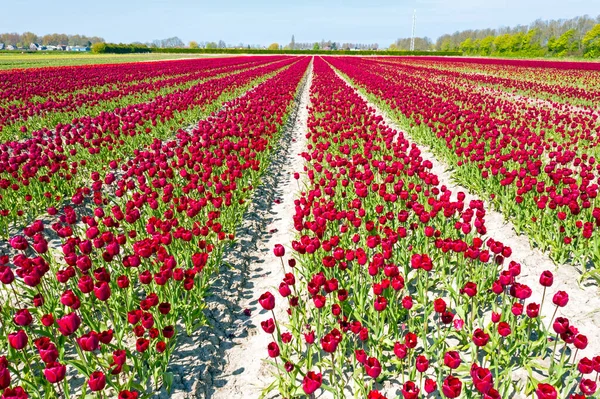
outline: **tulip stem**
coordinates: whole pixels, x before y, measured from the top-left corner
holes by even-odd
[[[283,385],[283,379],[280,368],[279,367],[278,361],[276,356],[274,359],[276,364],[276,366],[278,373],[281,385],[282,383]]]
[[[68,397],[70,393],[68,382],[66,378],[63,379],[64,388],[64,392],[61,386],[61,384],[57,384],[59,385],[59,390],[61,394],[66,399],[68,399]]]
[[[472,299],[471,320],[471,328],[475,327],[474,326],[475,317],[476,307],[476,303],[475,296],[473,296]]]
[[[276,341],[279,341],[279,339],[281,336],[279,326],[277,322],[277,320],[273,309],[271,309],[272,314],[275,325],[277,330],[278,336]]]
[[[558,333],[557,332],[553,348],[551,357],[551,361],[549,369],[549,374],[552,374],[554,362],[555,360],[555,353],[559,337]]]
[[[19,304],[18,296],[14,287],[13,284],[9,284],[9,286],[10,286],[15,298],[15,304],[16,308],[18,305],[20,308],[20,302]]]
[[[27,353],[27,347],[24,347],[22,352],[23,354],[24,359],[28,369],[29,375],[30,373],[32,377],[34,377],[33,370],[31,364],[30,359]]]
[[[542,299],[540,307],[540,311],[543,307],[545,298],[546,290],[546,288],[548,287],[544,286],[543,291]]]
[[[110,319],[112,323],[113,327],[116,331],[117,328],[117,324],[115,322],[114,316],[113,313],[108,305],[106,301],[104,301],[104,304],[106,308]],[[119,343],[120,345],[120,342]]]
[[[280,257],[280,259],[281,263],[284,276],[285,276],[286,272],[283,260],[283,257]]]
[[[550,324],[551,326],[554,320],[554,316],[555,317],[558,310],[558,306],[556,306],[555,310],[551,319],[550,320]],[[547,330],[551,329],[550,328],[550,326],[549,326]]]
[[[335,361],[333,351],[331,354],[332,365],[331,374],[331,384],[333,388],[335,385]],[[335,390],[334,388],[334,398],[337,397]]]

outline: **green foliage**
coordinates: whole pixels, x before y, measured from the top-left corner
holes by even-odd
[[[571,19],[546,21],[538,20],[528,26],[520,26],[498,30],[490,29],[468,30],[443,35],[438,38],[435,48],[445,51],[455,51],[459,50],[468,55],[532,58],[533,57],[561,57],[570,56],[592,58],[600,57],[600,16],[593,18],[586,15]],[[398,49],[402,49],[397,42]]]
[[[472,54],[474,47],[473,42],[470,37],[469,37],[460,44],[460,50],[468,54]]]
[[[277,43],[273,43],[268,46],[268,50],[273,51],[279,50],[279,44]]]
[[[145,45],[141,44],[123,44],[101,43],[97,43],[92,46],[92,51],[96,53],[110,53],[119,54],[142,53],[147,53],[151,52],[151,48]]]
[[[495,49],[498,54],[502,54],[506,53],[510,51],[511,43],[512,36],[509,34],[505,34],[496,37],[493,42]]]
[[[190,41],[189,44],[189,48],[191,49],[195,49],[199,48],[199,46],[197,42],[195,41]]]
[[[251,49],[236,49],[214,48],[209,47],[210,42],[205,48],[191,49],[193,48],[151,48],[144,45],[105,44],[105,53],[160,53],[183,54],[271,54],[275,53],[280,54],[312,54],[351,55],[425,55],[448,56],[461,56],[463,52],[457,51],[442,52],[438,51],[398,51],[366,50],[355,51],[347,50],[285,50]]]
[[[554,52],[558,56],[562,56],[566,55],[567,51],[572,50],[575,43],[574,42],[573,38],[576,32],[575,29],[570,29],[564,33],[557,39],[555,41],[551,50],[549,46],[550,51]]]
[[[450,40],[448,39],[447,39],[443,41],[441,45],[441,50],[444,51],[451,51],[452,49],[452,44]]]
[[[94,43],[91,47],[91,51],[94,53],[99,54],[108,52],[107,51],[107,45],[104,43]]]
[[[490,55],[492,50],[492,46],[494,42],[494,36],[488,36],[481,40],[480,47],[480,53],[478,54],[485,55]]]
[[[586,33],[582,40],[582,44],[584,49],[584,56],[587,58],[595,58],[600,57],[600,24],[596,24],[591,30]]]
[[[313,50],[319,50],[320,48],[319,44],[316,42],[315,42],[313,46]]]

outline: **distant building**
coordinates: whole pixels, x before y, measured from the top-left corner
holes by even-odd
[[[29,49],[35,51],[37,51],[42,50],[42,46],[36,43],[32,43],[29,45]]]
[[[90,50],[90,48],[89,47],[81,46],[67,46],[67,51],[78,52],[89,52]]]
[[[7,48],[7,50],[16,50],[16,47],[12,45],[8,45]]]
[[[4,43],[0,43],[0,50],[4,50],[5,48],[5,44]]]

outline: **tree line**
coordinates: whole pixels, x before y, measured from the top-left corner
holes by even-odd
[[[95,43],[100,43],[105,42],[103,38],[95,36],[88,36],[76,34],[72,35],[61,33],[53,33],[40,36],[32,32],[25,32],[21,34],[17,33],[0,33],[0,43],[4,43],[6,46],[10,45],[21,48],[28,48],[30,44],[35,43],[46,46],[51,45],[86,46],[90,46]]]
[[[452,34],[445,34],[439,37],[435,43],[431,39],[424,37],[415,38],[415,50],[461,51],[466,55],[535,57],[553,56],[557,57],[570,56],[582,56],[588,58],[595,58],[600,57],[600,15],[593,17],[586,15],[569,19],[547,20],[537,20],[528,25],[520,25],[495,29],[482,29],[458,31]],[[389,49],[400,50],[408,50],[410,46],[410,38],[401,38],[391,45]]]
[[[434,55],[457,56],[462,54],[459,52],[403,51],[365,50],[328,50],[320,49],[298,50],[284,49],[275,51],[267,49],[229,48],[166,48],[150,47],[144,44],[123,44],[99,43],[92,46],[92,51],[96,53],[115,53],[119,54],[132,53],[165,53],[188,54],[200,54],[204,53],[215,54],[315,54],[343,54],[366,55]]]

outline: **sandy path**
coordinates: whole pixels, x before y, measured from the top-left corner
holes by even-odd
[[[224,264],[206,300],[208,305],[207,314],[211,325],[201,328],[190,337],[181,337],[181,343],[173,356],[170,369],[175,374],[174,389],[170,396],[163,389],[159,398],[209,398],[213,399],[258,398],[262,392],[274,379],[272,375],[276,370],[262,360],[267,357],[267,346],[272,340],[271,336],[264,333],[259,323],[271,317],[270,313],[263,311],[258,303],[258,297],[267,290],[276,296],[276,315],[278,319],[284,319],[285,309],[276,288],[283,279],[281,261],[273,255],[274,244],[291,242],[295,235],[292,218],[298,185],[292,173],[302,170],[303,160],[299,155],[305,149],[308,114],[309,90],[312,78],[312,64],[298,98],[298,108],[290,120],[281,140],[281,146],[268,169],[261,185],[256,191],[243,223],[237,234],[238,240],[234,248],[225,255]],[[286,261],[292,249],[286,247]]]
[[[514,252],[509,260],[514,260],[522,265],[522,271],[519,282],[529,285],[534,293],[529,301],[540,302],[544,288],[539,283],[539,275],[546,270],[550,270],[554,275],[554,285],[548,289],[544,306],[540,313],[545,317],[545,322],[549,323],[555,308],[551,300],[554,293],[560,290],[566,291],[570,298],[569,303],[558,311],[557,316],[562,316],[567,318],[584,334],[588,336],[589,344],[585,350],[579,350],[577,360],[585,356],[590,357],[600,354],[600,297],[597,285],[578,286],[580,275],[576,268],[570,265],[556,265],[547,255],[532,247],[527,236],[517,234],[513,224],[500,213],[493,210],[489,202],[485,201],[487,237],[491,237],[511,247]],[[439,177],[440,185],[445,185],[453,192],[454,196],[460,191],[466,194],[466,203],[479,197],[473,195],[465,188],[455,183],[452,178],[448,165],[436,159],[428,147],[417,145],[423,158],[432,162],[433,166],[432,172]],[[381,115],[387,125],[396,130],[403,133],[409,142],[413,143],[408,134],[396,123],[374,105],[362,91],[354,89],[375,110],[377,115]],[[337,75],[349,84],[339,73]]]

